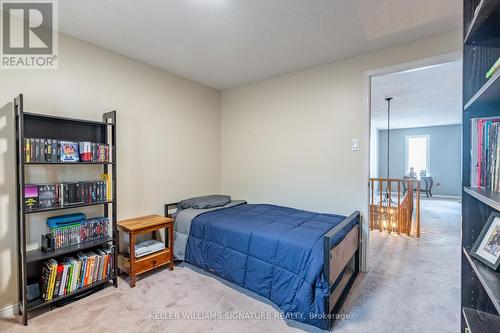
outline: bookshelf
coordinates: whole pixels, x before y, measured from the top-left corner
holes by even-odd
[[[17,185],[17,215],[19,291],[19,309],[24,325],[28,324],[30,312],[39,309],[56,305],[60,303],[72,301],[98,290],[111,283],[117,288],[117,250],[119,246],[118,241],[116,193],[116,111],[104,113],[101,121],[86,120],[33,113],[24,111],[23,95],[21,94],[14,99],[13,106],[16,125],[16,143],[17,167],[16,171]],[[102,167],[102,173],[110,175],[111,196],[109,200],[85,203],[69,204],[44,208],[26,209],[24,204],[25,198],[24,188],[26,184],[27,170],[32,165],[41,165],[45,168],[51,168],[50,173],[55,175],[60,168],[82,168],[86,165],[97,165]],[[57,296],[46,302],[40,298],[28,301],[28,287],[29,281],[35,281],[40,278],[42,263],[48,259],[59,258],[65,255],[74,255],[78,252],[85,250],[95,250],[104,245],[114,245],[113,264],[107,277],[63,295]],[[44,252],[40,249],[27,250],[27,226],[30,216],[42,213],[55,213],[59,211],[63,214],[65,210],[86,207],[102,207],[103,215],[110,220],[110,233],[106,237],[64,247],[51,252]],[[111,160],[107,162],[26,162],[24,148],[25,138],[39,138],[80,142],[85,141],[111,145]]]
[[[467,14],[470,15],[465,19],[469,19],[469,23],[465,25],[466,34],[464,39],[466,43],[476,40],[481,40],[488,39],[500,36],[500,32],[498,29],[498,25],[500,25],[500,14],[497,7],[496,1],[486,0],[480,1],[467,1],[478,6],[474,7],[470,7],[469,6]],[[475,8],[471,12],[471,8]]]
[[[109,201],[102,201],[87,203],[68,204],[66,205],[58,206],[47,208],[40,208],[29,210],[25,210],[26,215],[30,214],[34,214],[44,212],[56,211],[61,210],[72,209],[84,207],[88,207],[92,206],[101,205],[111,204],[114,202],[111,200]]]
[[[500,101],[500,95],[497,94],[500,89],[500,71],[497,71],[477,92],[467,103],[465,106],[465,110],[466,110],[473,105],[477,106],[479,105],[486,106],[489,104],[493,105],[497,105]]]
[[[497,192],[475,187],[470,187],[466,186],[465,188],[464,186],[464,191],[468,194],[479,200],[485,204],[499,211],[500,211],[500,192]]]
[[[489,79],[485,74],[500,56],[500,0],[464,0],[463,92],[463,161],[462,182],[463,186],[462,211],[462,256],[461,265],[462,269],[461,286],[461,332],[492,332],[497,331],[500,324],[500,274],[469,255],[470,251],[480,234],[491,212],[500,212],[500,193],[476,187],[471,180],[472,176],[472,153],[473,149],[472,130],[472,120],[476,118],[500,117],[500,70],[496,71]]]
[[[42,261],[52,258],[59,257],[64,255],[73,253],[97,247],[113,241],[112,237],[109,236],[104,238],[80,243],[73,245],[64,247],[48,253],[44,252],[39,249],[27,251],[26,258],[27,263]]]
[[[58,302],[66,301],[70,298],[80,296],[86,293],[93,292],[97,287],[101,287],[110,282],[106,280],[104,281],[101,280],[79,289],[69,294],[62,296],[56,298],[49,301],[42,302],[41,300],[36,300],[28,304],[27,310],[30,311],[53,305]]]
[[[472,333],[493,333],[492,328],[496,328],[500,327],[500,320],[498,316],[493,315],[480,311],[476,311],[469,308],[463,308],[462,313],[466,321],[466,323]]]

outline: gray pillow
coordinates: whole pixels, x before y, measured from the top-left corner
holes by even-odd
[[[231,202],[231,197],[226,195],[210,195],[206,196],[195,197],[183,200],[179,202],[178,207],[180,209],[189,209],[187,208],[202,209],[211,208],[223,206]]]

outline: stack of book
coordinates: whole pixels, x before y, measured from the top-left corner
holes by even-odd
[[[30,138],[26,138],[24,144],[24,154],[26,163],[48,163],[71,162],[109,162],[111,159],[111,147],[107,144],[87,142],[77,142],[48,139]]]
[[[42,298],[45,301],[49,301],[60,296],[66,295],[77,290],[102,280],[110,279],[112,275],[112,267],[114,267],[113,256],[113,246],[106,249],[99,249],[94,252],[83,253],[81,252],[77,253],[75,257],[66,257],[58,262],[54,259],[50,259],[43,263],[40,285]]]
[[[108,185],[109,181],[106,176],[105,180],[84,181],[53,184],[34,185],[32,184],[25,185],[25,209],[30,210],[41,208],[50,208],[67,205],[83,203],[93,203],[97,202],[110,201],[111,192]]]
[[[55,240],[55,248],[57,249],[81,243],[103,238],[109,236],[109,219],[105,217],[97,217],[93,218],[87,219],[82,223],[77,223],[60,227],[50,228]]]
[[[471,120],[472,132],[471,144],[472,148],[471,161],[471,186],[481,188],[487,190],[499,192],[500,188],[500,118],[475,118]]]
[[[86,162],[105,162],[110,161],[110,149],[109,145],[105,144],[94,143],[88,142],[79,142],[79,148],[80,160]]]

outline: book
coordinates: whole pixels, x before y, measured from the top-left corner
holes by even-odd
[[[48,299],[49,283],[51,271],[51,266],[49,262],[44,262],[42,266],[41,278],[40,279],[41,292],[41,296],[44,301],[47,301]]]
[[[77,276],[75,282],[75,289],[78,289],[80,285],[81,279],[81,273],[83,262],[78,257],[77,264]]]
[[[78,252],[77,255],[78,260],[81,262],[81,266],[78,279],[78,288],[80,288],[84,286],[84,278],[86,266],[87,259],[86,255],[81,252]]]
[[[104,251],[107,255],[108,258],[107,275],[108,278],[112,276],[112,270],[114,266],[114,245],[112,245],[104,249]]]
[[[41,161],[43,162],[47,162],[47,151],[48,149],[47,144],[48,140],[46,139],[41,139]]]
[[[104,266],[106,255],[106,254],[103,250],[99,249],[98,248],[97,252],[100,257],[99,265],[97,275],[97,280],[102,280],[103,278]]]
[[[68,285],[71,275],[71,266],[68,262],[64,262],[63,265],[65,266],[65,270],[66,274],[65,273],[65,278],[63,286],[63,295],[69,294]]]
[[[25,161],[26,163],[30,163],[31,161],[31,143],[30,145],[31,140],[29,138],[25,138],[24,147],[25,157]]]
[[[101,256],[97,254],[96,255],[96,261],[93,269],[92,280],[94,283],[98,281],[98,274],[101,260]]]
[[[70,258],[66,257],[63,259],[65,264],[68,268],[67,273],[67,279],[66,279],[64,287],[65,287],[65,294],[69,294],[71,291],[71,283],[73,272],[73,266],[70,260]]]
[[[54,295],[58,296],[60,291],[59,289],[61,285],[62,275],[64,270],[64,266],[61,264],[60,263],[57,267],[56,283],[55,284]]]
[[[80,158],[81,161],[92,161],[92,148],[91,150],[92,143],[90,142],[79,142],[79,146]]]
[[[92,255],[87,253],[86,255],[87,257],[87,263],[84,276],[84,286],[86,286],[92,281],[89,278],[90,273],[93,259]]]
[[[40,142],[40,139],[34,139],[35,141],[35,152],[34,161],[37,162],[41,162]]]
[[[78,143],[70,141],[60,141],[59,145],[60,145],[59,153],[60,157],[60,162],[79,162],[79,160]]]
[[[59,144],[57,140],[52,140],[52,146],[51,150],[52,152],[52,162],[59,162],[59,157],[58,150]]]
[[[494,64],[488,71],[486,74],[486,78],[488,79],[493,76],[493,75],[500,66],[500,57],[499,57]]]
[[[106,279],[109,275],[108,274],[109,256],[109,254],[104,251],[105,253],[105,259],[103,269],[102,275],[102,279]]]
[[[66,288],[65,289],[67,278],[68,270],[68,266],[66,263],[62,263],[63,268],[63,272],[60,285],[59,294],[61,296],[65,294]]]
[[[25,195],[24,205],[26,210],[30,210],[37,209],[39,206],[38,189],[38,185],[25,185],[24,190],[24,197]]]
[[[56,186],[54,185],[39,185],[38,188],[38,204],[39,208],[50,208],[56,206]]]
[[[55,281],[57,273],[57,268],[58,264],[56,260],[54,259],[49,259],[48,261],[50,265],[50,274],[48,295],[48,300],[50,300],[53,298],[54,294]]]
[[[67,259],[70,263],[72,267],[72,274],[70,284],[70,292],[72,292],[76,290],[76,284],[78,277],[79,272],[78,267],[78,261],[76,260],[72,257],[71,257]]]
[[[500,118],[475,118],[471,120],[471,130],[472,134],[471,141],[471,186],[493,191],[500,191]]]
[[[53,162],[52,159],[52,140],[48,139],[46,139],[44,145],[45,143],[45,161],[48,162]]]
[[[30,162],[36,162],[35,159],[35,140],[34,138],[30,138]]]
[[[112,196],[110,182],[110,175],[108,174],[103,174],[105,173],[101,174],[101,178],[103,181],[104,191],[106,195],[106,201],[110,201],[112,200]]]

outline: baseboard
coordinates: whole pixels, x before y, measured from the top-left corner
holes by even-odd
[[[461,199],[461,196],[457,196],[445,195],[441,195],[433,194],[432,197],[442,198],[455,199]],[[425,199],[425,194],[423,196]]]
[[[17,315],[18,315],[18,304],[15,304],[0,310],[0,318],[4,318],[13,317]]]

